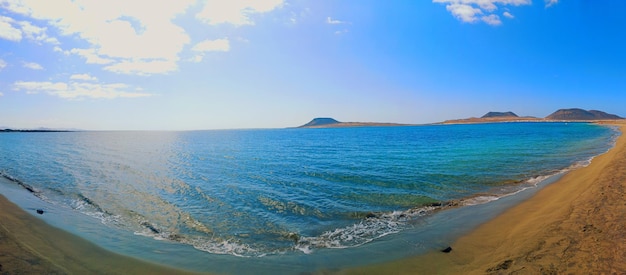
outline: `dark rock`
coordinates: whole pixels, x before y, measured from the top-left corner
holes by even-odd
[[[168,239],[172,241],[180,242],[183,238],[181,235],[176,234],[172,234],[168,236]]]
[[[440,251],[444,253],[449,253],[453,250],[452,249],[451,247],[448,247],[442,250]]]
[[[154,227],[154,226],[147,222],[144,222],[140,224],[144,226],[153,232],[155,234],[160,234],[160,231]]]
[[[493,272],[502,270],[506,270],[510,268],[513,262],[513,260],[506,260],[504,261],[498,265],[494,267],[487,269],[487,272]]]
[[[293,241],[297,244],[300,238],[298,234],[296,233],[289,233],[288,235],[287,233],[287,238]]]
[[[37,213],[41,215],[44,214],[44,210],[42,209],[37,209],[36,212]]]
[[[378,216],[376,214],[369,212],[371,213],[367,213],[365,217],[368,218],[374,218]]]

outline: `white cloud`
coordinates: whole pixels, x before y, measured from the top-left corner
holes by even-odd
[[[24,68],[26,68],[34,70],[41,70],[45,69],[39,64],[34,62],[23,62],[22,64]]]
[[[16,42],[21,41],[22,37],[22,32],[17,28],[13,27],[12,23],[16,22],[11,18],[3,16],[0,16],[0,38]]]
[[[4,95],[1,91],[0,93],[0,97],[4,96]]]
[[[0,37],[11,41],[18,42],[25,38],[34,41],[40,42],[44,42],[56,45],[61,44],[57,39],[53,37],[49,37],[46,32],[47,28],[39,27],[34,25],[27,21],[17,21],[10,17],[0,16]]]
[[[128,85],[119,83],[109,84],[105,84],[78,82],[30,82],[18,81],[13,84],[13,89],[17,91],[24,91],[28,94],[32,94],[45,93],[67,99],[80,99],[89,98],[102,99],[125,98],[134,98],[151,96],[151,94],[125,91],[131,88]]]
[[[92,76],[88,74],[73,74],[75,75],[71,75],[70,78],[72,80],[76,80],[93,81],[97,81],[97,78]]]
[[[178,55],[190,40],[184,29],[176,25],[171,21],[178,15],[185,12],[190,5],[194,4],[197,0],[178,0],[160,1],[157,5],[152,1],[129,1],[117,0],[105,1],[71,0],[43,1],[33,0],[0,0],[0,6],[12,12],[39,20],[46,20],[49,25],[59,30],[62,35],[78,37],[89,43],[88,49],[75,49],[70,52],[86,59],[87,63],[94,64],[109,64],[118,65],[123,67],[130,63],[149,63],[163,60],[174,65],[178,59]],[[162,74],[167,71],[149,69],[145,71],[127,70],[115,70],[120,73],[125,72],[140,74],[149,74],[157,71]],[[169,66],[168,71],[177,70],[177,66]]]
[[[480,19],[484,22],[490,25],[494,26],[501,25],[502,23],[499,17],[500,16],[498,16],[494,14],[489,14],[491,15],[484,16]]]
[[[7,64],[4,60],[0,59],[0,71],[6,67],[7,65]]]
[[[512,14],[507,11],[506,10],[503,14],[503,16],[504,16],[510,19],[513,19],[514,17]]]
[[[20,21],[19,24],[21,28],[23,35],[27,38],[31,40],[42,42],[45,42],[57,45],[61,43],[57,39],[53,37],[49,37],[46,33],[47,28],[44,28],[33,25],[29,22],[25,21]]]
[[[451,4],[446,6],[446,9],[452,13],[458,19],[464,22],[472,23],[477,21],[478,20],[477,15],[483,14],[481,10],[477,8],[473,8],[472,6],[464,4]]]
[[[53,47],[53,51],[56,52],[62,53],[63,54],[67,56],[68,56],[72,53],[71,52],[67,50],[63,50],[60,46],[57,45]]]
[[[212,25],[224,24],[226,23],[238,26],[243,25],[255,25],[250,16],[255,14],[268,12],[280,7],[284,4],[284,0],[231,0],[227,1],[219,0],[208,0],[203,8],[196,16],[199,20]]]
[[[501,6],[506,6],[513,5],[511,6],[530,5],[532,0],[431,0],[435,3],[439,3],[446,4],[446,9],[461,22],[474,23],[479,21],[479,17],[481,14],[480,20],[490,25],[499,25],[502,23],[498,15],[492,14]],[[507,17],[512,18],[511,14],[506,11],[503,15]],[[556,2],[559,0],[545,0],[552,2]]]
[[[30,22],[24,21],[18,22],[8,17],[0,17],[0,38],[20,41],[23,37],[55,45],[54,50],[67,55],[71,54],[84,58],[87,64],[105,65],[104,69],[115,73],[144,75],[168,73],[177,70],[181,54],[192,41],[186,30],[173,22],[176,17],[191,11],[191,7],[198,8],[199,12],[194,16],[201,21],[212,25],[227,23],[237,26],[254,25],[254,20],[256,15],[274,10],[282,6],[285,0],[207,0],[203,1],[193,0],[162,0],[157,3],[151,0],[135,0],[131,1],[121,0],[96,1],[90,0],[58,0],[52,1],[30,0],[0,0],[0,8],[9,13],[19,14],[21,18],[28,18]],[[45,35],[48,29],[53,29],[63,36],[81,39],[88,44],[68,51],[61,49],[59,39]],[[33,22],[45,22],[45,27],[36,26]],[[228,49],[224,42],[220,42],[221,51]]]
[[[545,0],[545,5],[546,7],[550,7],[558,3],[560,1],[558,0]]]
[[[229,51],[230,47],[230,44],[228,39],[226,38],[222,38],[224,39],[209,40],[205,40],[196,44],[192,49],[194,51],[200,52],[215,51]]]
[[[327,17],[326,23],[329,24],[333,25],[342,24],[349,24],[349,22],[345,21],[338,20],[336,19],[332,19],[331,17]]]

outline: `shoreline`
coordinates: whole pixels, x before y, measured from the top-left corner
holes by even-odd
[[[433,252],[391,262],[343,270],[337,273],[344,274],[510,274],[514,273],[531,274],[591,273],[616,274],[626,272],[626,204],[624,200],[626,193],[626,121],[607,121],[600,124],[617,126],[621,134],[616,141],[615,146],[607,152],[594,158],[590,165],[571,171],[555,182],[543,188],[530,198],[509,209],[453,242],[450,253]]]
[[[194,273],[146,262],[130,257],[117,254],[106,250],[82,238],[47,224],[46,222],[30,214],[0,194],[0,273],[5,274],[194,274]]]

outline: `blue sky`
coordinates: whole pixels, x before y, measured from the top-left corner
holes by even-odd
[[[342,121],[425,123],[482,115],[489,111],[512,111],[518,114],[543,117],[560,108],[599,109],[626,117],[626,18],[621,13],[626,7],[626,1],[558,0],[426,0],[414,1],[334,0],[239,0],[219,1],[174,0],[170,1],[0,0],[0,126],[23,128],[43,127],[100,130],[169,130],[288,127],[303,124],[315,117],[332,117]]]

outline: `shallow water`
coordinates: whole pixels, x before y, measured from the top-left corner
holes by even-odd
[[[449,221],[466,217],[463,211],[493,200],[501,204],[513,196],[503,197],[534,186],[542,180],[587,162],[610,147],[617,132],[607,127],[581,123],[503,123],[493,124],[374,128],[248,130],[179,132],[83,132],[61,133],[0,133],[0,170],[5,177],[3,195],[9,186],[22,207],[40,207],[51,211],[45,217],[50,223],[85,237],[112,250],[173,265],[205,271],[245,274],[245,266],[255,266],[255,271],[306,271],[388,260],[443,246],[456,229]],[[439,202],[452,202],[465,207],[442,211]],[[461,220],[468,227],[477,217]],[[35,193],[24,191],[24,186],[30,187]]]

